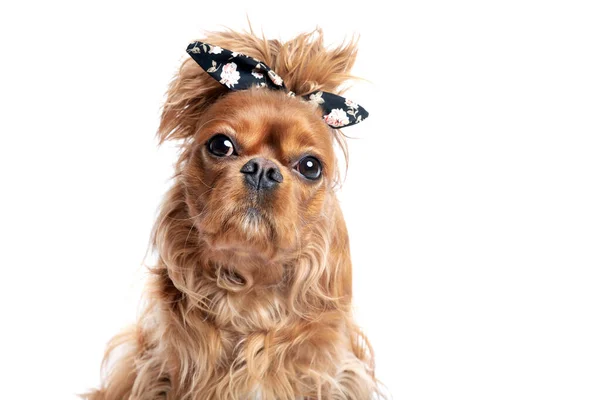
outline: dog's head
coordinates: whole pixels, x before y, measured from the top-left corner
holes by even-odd
[[[214,250],[268,260],[297,250],[313,224],[320,219],[327,218],[325,203],[335,198],[331,190],[335,175],[335,162],[332,134],[312,105],[287,96],[283,92],[263,89],[255,89],[230,93],[216,101],[205,113],[205,117],[189,145],[191,149],[188,162],[184,166],[181,177],[187,189],[186,202],[205,241]]]
[[[350,269],[346,230],[333,189],[339,176],[334,147],[337,142],[346,153],[341,134],[324,122],[323,113],[317,106],[300,98],[316,90],[335,92],[346,79],[355,58],[355,42],[330,50],[325,49],[320,32],[300,36],[290,42],[268,41],[250,34],[228,32],[208,35],[206,42],[236,51],[265,62],[283,78],[288,89],[296,93],[296,98],[283,91],[258,88],[231,92],[210,76],[191,59],[186,60],[170,86],[159,131],[160,140],[180,139],[182,146],[176,173],[176,181],[157,225],[156,243],[165,262],[171,268],[185,264],[190,270],[192,261],[208,269],[233,271],[241,284],[264,282],[271,284],[288,279],[299,294],[310,285],[324,296],[350,295]]]

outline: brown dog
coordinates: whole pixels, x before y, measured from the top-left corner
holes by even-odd
[[[155,226],[153,245],[159,260],[151,270],[146,307],[135,327],[112,339],[104,362],[110,365],[101,388],[86,395],[87,399],[180,399],[369,399],[379,395],[370,345],[353,320],[351,310],[352,284],[351,263],[345,223],[333,189],[339,177],[334,149],[336,141],[346,153],[342,135],[328,126],[318,108],[298,98],[316,90],[334,92],[347,80],[357,52],[354,42],[327,51],[320,31],[302,35],[286,43],[229,31],[207,35],[204,41],[248,55],[269,65],[298,97],[291,97],[281,91],[262,89],[231,91],[213,79],[191,59],[186,60],[170,86],[159,130],[160,141],[181,140],[181,150],[172,187],[167,195]]]

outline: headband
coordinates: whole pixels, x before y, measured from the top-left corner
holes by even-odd
[[[270,89],[286,91],[289,96],[295,96],[294,92],[288,91],[281,77],[277,74],[262,61],[246,55],[202,42],[197,41],[188,45],[187,51],[193,60],[213,78],[230,90],[236,91],[248,89],[254,87],[265,87]],[[331,127],[336,129],[356,124],[367,118],[368,112],[355,102],[335,94],[323,91],[316,91],[301,97],[305,100],[319,106],[323,112],[323,120]]]

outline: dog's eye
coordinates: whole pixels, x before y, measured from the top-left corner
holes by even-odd
[[[297,166],[297,169],[302,175],[311,180],[315,180],[319,178],[322,172],[322,168],[320,163],[318,159],[312,156],[307,156],[300,161]]]
[[[226,136],[222,134],[217,134],[210,139],[207,145],[208,148],[211,153],[219,157],[226,157],[235,154],[235,149],[233,145],[232,140]]]

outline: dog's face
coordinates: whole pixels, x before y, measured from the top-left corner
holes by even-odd
[[[301,244],[315,233],[315,221],[324,218],[324,205],[335,198],[331,189],[335,171],[335,159],[331,132],[314,106],[276,91],[256,89],[230,93],[222,97],[206,110],[194,136],[182,176],[186,189],[186,202],[192,219],[215,259],[227,260],[234,256],[267,261],[293,254]]]

